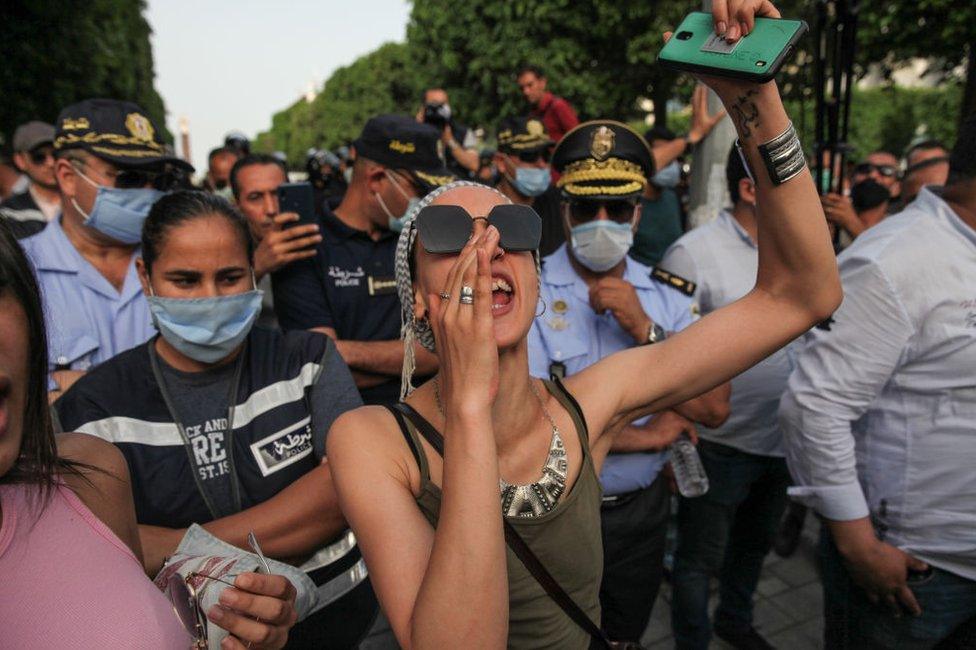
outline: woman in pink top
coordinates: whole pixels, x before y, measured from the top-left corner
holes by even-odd
[[[142,569],[141,550],[125,460],[114,446],[92,436],[65,434],[55,440],[46,398],[47,355],[45,333],[38,289],[26,258],[5,225],[0,222],[0,646],[7,648],[187,648],[192,641],[165,596],[148,580]],[[295,622],[294,588],[283,576],[241,574],[208,613],[208,618],[231,633],[221,646],[225,648],[278,648],[284,645],[289,627]]]

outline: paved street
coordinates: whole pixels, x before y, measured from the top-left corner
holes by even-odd
[[[792,557],[783,559],[771,552],[767,558],[757,591],[755,609],[755,628],[779,650],[818,650],[822,648],[822,592],[817,570],[816,553],[820,522],[809,512],[800,546]],[[670,620],[671,587],[666,583],[662,588],[653,611],[651,621],[642,639],[644,645],[653,650],[673,649]],[[710,648],[716,650],[729,650],[731,646],[714,638]],[[710,612],[714,608],[718,595],[713,591],[710,601]]]

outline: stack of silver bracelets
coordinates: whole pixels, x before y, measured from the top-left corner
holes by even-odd
[[[767,142],[758,146],[759,153],[766,167],[770,179],[775,186],[781,185],[799,174],[805,167],[806,163],[801,144],[794,127],[792,121],[785,131]],[[737,139],[736,146],[747,172],[755,183],[755,177]]]

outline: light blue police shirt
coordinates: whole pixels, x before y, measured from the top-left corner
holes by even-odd
[[[51,221],[41,232],[20,242],[34,267],[42,295],[48,343],[49,370],[59,367],[85,371],[122,352],[145,342],[157,332],[152,324],[148,304],[144,297],[135,266],[138,250],[133,253],[121,291],[117,289],[77,251],[65,234],[59,217]]]
[[[722,210],[714,220],[690,231],[677,240],[666,252],[658,266],[697,284],[695,296],[704,315],[739,299],[752,290],[756,282],[758,266],[758,248],[749,235],[728,211]],[[712,429],[698,425],[700,437],[750,453],[765,456],[783,457],[782,435],[777,419],[780,398],[792,368],[790,346],[779,350],[731,380],[730,416],[722,426]]]
[[[930,564],[976,581],[976,282],[976,234],[932,188],[925,188],[903,212],[889,217],[860,236],[838,258],[845,299],[829,324],[811,331],[781,400],[780,413],[789,465],[796,484],[788,493],[832,520],[854,520],[870,515],[885,541]]]
[[[588,286],[571,266],[567,248],[564,244],[544,260],[541,282],[541,295],[547,305],[547,311],[535,319],[528,338],[530,374],[548,379],[552,363],[564,364],[567,377],[614,353],[637,345],[633,337],[621,328],[611,313],[598,314],[590,307]],[[650,277],[651,268],[627,257],[623,279],[634,286],[642,307],[649,317],[667,331],[678,331],[690,325],[696,318],[697,310],[691,297]],[[618,495],[649,487],[667,460],[667,453],[646,453],[610,454],[603,465],[601,481],[605,495]],[[634,422],[640,425],[646,418]]]

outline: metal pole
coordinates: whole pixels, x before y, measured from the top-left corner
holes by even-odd
[[[722,119],[706,137],[695,146],[690,176],[688,228],[693,228],[708,222],[715,218],[721,209],[729,205],[729,201],[725,178],[725,167],[728,154],[736,138],[736,133],[731,119]],[[708,94],[708,112],[712,114],[724,108],[716,94],[709,89]],[[711,0],[703,0],[702,11],[711,12]]]

